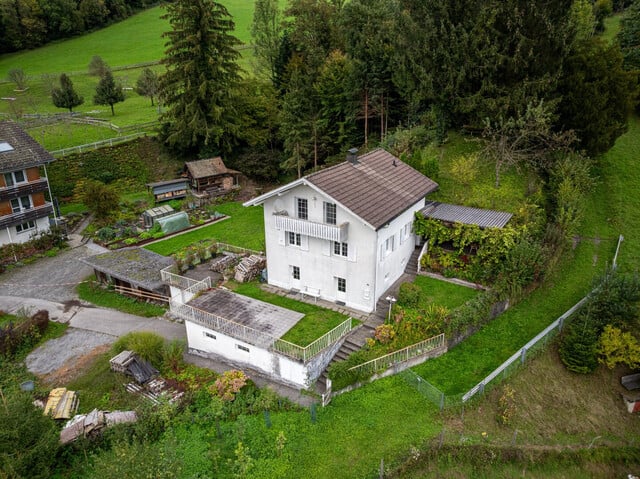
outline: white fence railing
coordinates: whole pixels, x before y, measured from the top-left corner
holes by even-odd
[[[353,367],[348,370],[361,374],[371,374],[388,369],[396,364],[409,360],[445,346],[445,339],[444,333],[440,334],[404,348]]]
[[[322,351],[338,341],[352,330],[352,317],[348,319],[327,333],[303,348],[292,343],[279,339],[273,345],[274,350],[282,354],[301,360],[305,362],[314,357]]]
[[[186,290],[201,282],[190,278],[185,277],[172,272],[171,270],[175,270],[175,266],[171,265],[161,270],[161,280],[168,285],[176,287],[181,289]]]
[[[352,317],[348,319],[304,348],[297,345],[249,327],[221,317],[217,315],[171,299],[169,303],[171,312],[185,320],[194,322],[211,329],[265,349],[273,349],[274,351],[294,359],[306,362],[328,347],[335,343],[352,330]]]
[[[85,151],[98,149],[107,146],[111,146],[129,141],[139,137],[146,136],[146,131],[133,134],[111,138],[92,143],[56,150],[49,152],[54,156],[64,156],[68,154],[79,153]]]
[[[338,242],[345,242],[347,238],[348,223],[344,223],[340,225],[332,225],[294,218],[281,214],[275,214],[275,225],[277,230],[282,230],[322,239]]]
[[[211,289],[211,278],[207,276],[206,278],[201,281],[196,282],[196,283],[189,287],[185,289],[185,292],[195,295],[199,292],[204,290]]]
[[[429,244],[429,240],[426,240],[422,248],[418,257],[417,271],[419,274],[422,270],[421,262],[422,258],[428,251]]]
[[[264,251],[258,251],[245,248],[232,245],[226,243],[216,242],[215,244],[218,251],[227,251],[232,253],[243,254],[252,254],[264,256]]]

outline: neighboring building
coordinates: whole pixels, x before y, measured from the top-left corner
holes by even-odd
[[[154,197],[156,203],[168,200],[186,198],[188,191],[188,181],[185,177],[184,178],[176,179],[151,183],[147,184],[147,186],[151,191]]]
[[[53,156],[32,138],[17,124],[11,121],[1,121],[0,126],[0,245],[27,242],[34,234],[49,231],[49,215],[54,213],[52,203],[46,200],[48,195],[50,199],[49,184],[46,175],[46,165],[54,160]],[[44,174],[41,176],[41,166]]]
[[[239,177],[241,174],[239,171],[228,169],[220,157],[206,159],[185,163],[185,170],[190,185],[193,190],[199,193],[208,193],[214,196],[220,194],[225,194],[239,187]]]
[[[377,301],[403,273],[416,244],[412,228],[415,213],[425,207],[425,196],[439,188],[436,183],[383,149],[377,149],[357,158],[353,149],[345,162],[309,175],[246,202],[245,206],[264,204],[264,217],[268,280],[269,284],[344,304],[349,307],[367,312],[373,311]]]
[[[173,258],[163,256],[143,248],[131,247],[107,252],[81,259],[81,261],[93,268],[97,281],[107,284],[111,284],[122,289],[125,294],[148,293],[155,295],[168,296],[169,289],[161,277],[161,270],[174,265]]]

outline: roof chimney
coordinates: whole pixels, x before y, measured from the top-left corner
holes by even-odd
[[[354,164],[358,163],[357,154],[359,149],[355,148],[351,148],[350,150],[349,148],[346,158],[346,160],[353,164]]]

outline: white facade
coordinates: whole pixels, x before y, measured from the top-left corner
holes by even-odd
[[[412,229],[414,214],[426,204],[423,198],[376,231],[372,226],[313,186],[303,181],[264,199],[265,240],[267,257],[268,283],[286,289],[294,289],[330,301],[340,302],[351,308],[367,312],[373,311],[380,296],[402,275],[415,246],[415,241]],[[331,213],[335,207],[335,219]]]
[[[49,218],[45,216],[45,217],[35,219],[30,222],[25,222],[25,227],[19,232],[15,225],[10,226],[0,229],[0,245],[15,243],[23,243],[28,241],[38,234],[49,231],[50,227],[50,223]],[[32,222],[33,228],[30,227]]]
[[[286,382],[305,388],[309,386],[310,382],[317,378],[309,378],[309,372],[305,364],[256,346],[187,320],[185,324],[189,348],[200,352],[217,354],[234,364],[245,365],[258,369],[268,375],[276,377]]]

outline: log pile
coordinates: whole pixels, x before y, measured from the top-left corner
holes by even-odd
[[[250,256],[243,258],[235,269],[235,280],[239,282],[247,282],[259,276],[261,272],[266,266],[266,258],[263,256],[250,254]]]
[[[210,265],[210,270],[222,274],[226,270],[232,267],[236,263],[237,259],[237,255],[232,253],[224,252],[223,254],[211,260]]]

